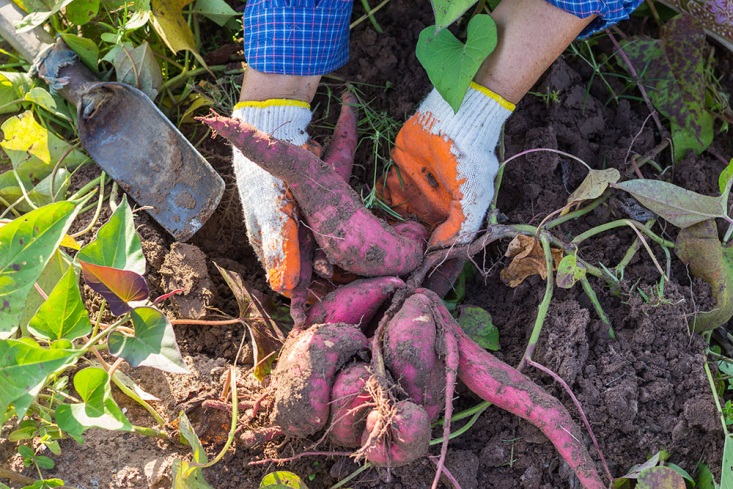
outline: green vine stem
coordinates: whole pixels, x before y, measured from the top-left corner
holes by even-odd
[[[594,307],[595,310],[602,322],[608,326],[609,330],[609,336],[611,339],[615,339],[615,333],[611,324],[610,320],[603,309],[594,290],[593,289],[588,280],[586,276],[580,279],[583,290],[586,294]]]
[[[384,0],[373,9],[366,9],[367,13],[363,15],[349,25],[350,30],[354,29],[358,25],[368,18],[372,18],[375,13],[380,10],[390,2],[390,0]]]
[[[105,198],[104,187],[105,183],[106,173],[103,171],[99,179],[99,195],[95,213],[88,225],[82,230],[78,232],[71,235],[72,238],[77,238],[82,236],[92,230],[96,224],[101,214],[102,206]]]
[[[367,470],[373,466],[370,462],[366,462],[361,466],[353,472],[343,479],[334,485],[329,488],[331,489],[339,489],[343,487],[359,475]]]
[[[207,463],[203,464],[197,463],[191,463],[191,467],[198,467],[205,468],[213,466],[221,460],[229,449],[234,439],[238,423],[238,402],[237,383],[236,370],[234,366],[231,366],[229,371],[230,373],[230,381],[229,381],[231,388],[230,390],[232,399],[232,412],[231,423],[228,437],[226,442],[216,457]]]
[[[538,309],[536,320],[524,354],[517,368],[520,373],[531,359],[537,345],[545,320],[547,316],[554,289],[554,279],[552,271],[554,263],[549,240],[545,235],[539,238],[543,248],[545,259],[545,264],[547,272],[546,287],[545,293],[542,301]]]
[[[665,240],[650,230],[645,226],[637,221],[635,221],[628,219],[621,219],[619,220],[610,222],[590,229],[576,236],[571,242],[571,244],[578,245],[587,239],[595,235],[618,227],[629,226],[637,229],[645,234],[662,247],[674,248],[674,244],[670,241]]]
[[[463,426],[449,435],[449,441],[463,434],[473,426],[480,416],[492,403],[484,402],[469,410],[472,415],[471,419]],[[430,446],[438,445],[443,442],[444,438],[440,437],[432,440],[429,443]],[[468,416],[466,415],[460,418],[460,420]],[[451,423],[456,417],[458,416],[451,418]]]
[[[368,0],[361,0],[362,5],[373,27],[377,33],[382,34],[383,30],[377,21],[373,14],[373,12],[369,4]]]
[[[607,201],[610,196],[610,193],[604,193],[598,198],[592,201],[588,205],[552,220],[545,224],[544,228],[549,230],[563,223],[583,216],[594,210]]]

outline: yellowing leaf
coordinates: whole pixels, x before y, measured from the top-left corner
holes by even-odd
[[[31,111],[27,111],[5,121],[0,128],[6,138],[0,144],[9,157],[15,170],[20,174],[35,180],[39,180],[50,174],[57,161],[68,152],[64,160],[64,166],[71,169],[89,159],[80,151],[71,149],[70,145],[53,134],[36,122]]]
[[[511,263],[507,267],[500,272],[501,279],[510,287],[515,288],[524,281],[527,277],[539,274],[543,279],[547,279],[547,269],[543,250],[540,242],[531,236],[517,235],[508,246],[505,256],[513,258]],[[552,248],[552,253],[554,266],[556,268],[562,257],[562,250],[558,249]]]
[[[560,214],[563,215],[567,213],[572,205],[587,200],[591,200],[600,197],[610,184],[617,183],[620,178],[619,170],[613,169],[599,170],[591,169],[586,177],[576,190],[568,197],[568,207]]]
[[[80,250],[81,246],[73,237],[67,234],[62,239],[60,245],[77,251]]]
[[[193,34],[182,13],[183,8],[193,0],[151,0],[152,24],[155,30],[169,48],[175,53],[184,50],[190,51],[196,58],[202,66],[206,66],[206,64],[198,52]]]

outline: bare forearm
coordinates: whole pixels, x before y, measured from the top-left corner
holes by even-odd
[[[287,99],[304,101],[310,103],[313,99],[321,76],[299,76],[262,73],[249,67],[245,70],[240,101],[261,101],[271,99]]]
[[[492,15],[498,26],[498,43],[496,49],[483,63],[474,79],[479,84],[488,88],[513,103],[517,103],[536,82],[546,70],[578,35],[594,18],[594,16],[581,19],[554,6],[543,0],[502,0]]]

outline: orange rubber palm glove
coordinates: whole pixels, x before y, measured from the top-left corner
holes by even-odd
[[[301,260],[298,233],[297,205],[282,181],[274,177],[247,158],[235,147],[233,155],[233,163],[249,241],[264,266],[269,284],[274,291],[289,296],[298,284],[301,267]],[[277,138],[298,145],[304,145],[310,140],[306,129],[312,118],[309,103],[283,99],[272,99],[264,101],[249,101],[237,103],[231,117],[244,121]]]
[[[494,193],[494,180],[499,166],[495,151],[502,126],[513,110],[514,105],[486,88],[472,82],[457,114],[434,89],[422,103],[415,114],[406,122],[398,134],[392,156],[396,166],[389,172],[383,193],[385,200],[403,215],[415,215],[434,228],[429,244],[430,248],[438,248],[470,242],[481,227]]]

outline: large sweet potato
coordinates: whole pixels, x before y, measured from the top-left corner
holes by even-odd
[[[386,327],[382,350],[385,364],[395,379],[415,403],[423,406],[431,420],[436,420],[445,405],[445,365],[439,357],[435,321],[433,316],[431,299],[421,294],[415,294],[408,298]]]
[[[324,427],[329,417],[329,404],[331,389],[336,372],[357,354],[367,349],[368,343],[363,333],[356,326],[343,324],[322,324],[313,326],[289,337],[282,349],[276,366],[272,375],[272,384],[274,388],[274,407],[272,415],[273,425],[279,426],[286,434],[296,436],[309,436]]]
[[[400,234],[365,208],[357,194],[332,167],[305,149],[273,138],[252,126],[235,119],[214,115],[200,119],[218,133],[226,138],[246,156],[266,170],[285,182],[295,198],[316,240],[331,262],[345,270],[364,277],[387,276],[403,276],[411,272],[422,262],[425,242],[414,237],[428,235],[421,225],[415,222],[404,223],[399,229]]]

